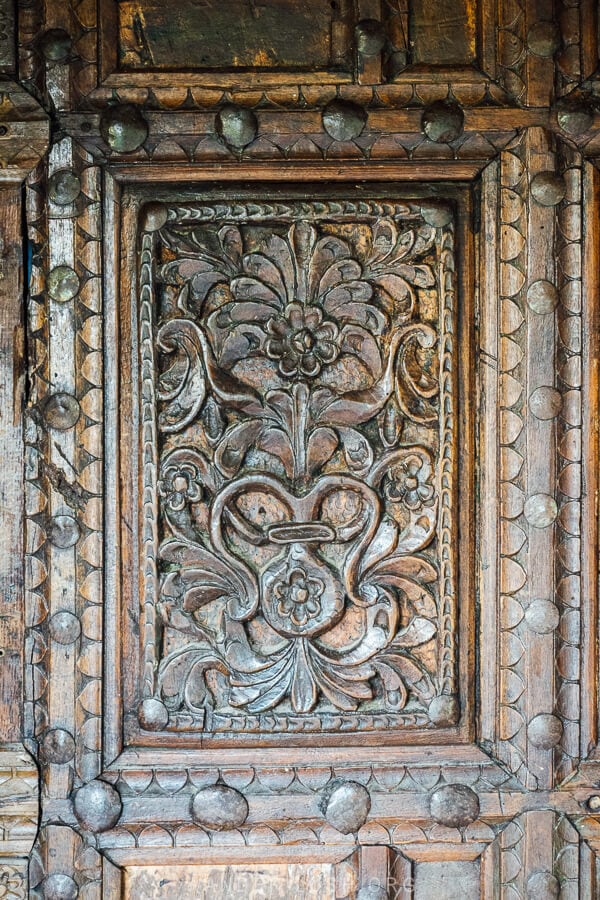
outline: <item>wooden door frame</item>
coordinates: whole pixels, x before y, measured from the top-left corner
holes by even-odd
[[[119,896],[126,867],[170,863],[347,862],[358,886],[409,881],[418,860],[481,860],[482,896],[502,896],[503,886],[553,891],[557,886],[593,891],[600,839],[597,623],[598,306],[597,299],[599,115],[593,98],[598,85],[594,6],[589,0],[565,9],[556,34],[545,3],[531,0],[517,20],[504,5],[481,4],[482,56],[479,69],[430,73],[408,69],[383,82],[381,59],[355,55],[351,78],[324,72],[300,87],[290,79],[263,72],[230,86],[231,75],[183,74],[149,91],[146,75],[117,73],[104,50],[114,36],[75,4],[24,5],[17,16],[11,0],[3,0],[0,66],[4,74],[0,132],[2,252],[0,266],[2,495],[6,513],[0,670],[6,701],[0,708],[0,754],[4,775],[0,872],[15,896],[26,896],[28,859],[31,896],[73,896],[73,884],[95,896]],[[228,181],[373,183],[452,182],[474,192],[473,256],[462,263],[476,284],[477,459],[485,503],[478,515],[476,670],[477,736],[468,754],[459,746],[436,747],[423,764],[423,746],[390,748],[376,761],[356,747],[337,768],[325,755],[294,772],[298,789],[288,790],[281,778],[288,756],[257,768],[249,749],[222,779],[250,802],[250,818],[241,828],[218,833],[193,826],[190,802],[217,759],[161,766],[147,750],[122,760],[102,746],[100,719],[120,687],[103,665],[102,640],[110,637],[110,607],[98,618],[105,590],[101,533],[116,527],[116,512],[110,502],[102,515],[104,436],[102,350],[111,339],[111,277],[122,257],[116,205],[122,186],[216,179]],[[338,779],[368,787],[372,809],[357,834],[344,835],[327,823],[327,792]],[[60,377],[47,368],[62,350],[48,341],[49,274],[60,264],[76,270],[83,315],[73,315],[67,297],[54,298],[51,342],[60,334],[68,355]],[[68,225],[63,224],[61,197],[47,216],[48,179],[68,168],[82,188]],[[232,145],[221,111],[225,100],[251,134],[246,146]],[[114,122],[140,143],[124,153],[105,140]],[[343,132],[332,141],[325,118],[331,102],[339,103]],[[427,140],[422,132],[431,124],[457,131],[449,143]],[[77,614],[62,615],[65,584],[79,589]],[[175,822],[165,822],[165,796],[178,795]],[[379,4],[361,1],[358,17],[378,17]],[[72,44],[61,58],[61,28]],[[356,135],[357,105],[367,125]],[[204,765],[207,771],[195,783],[188,774]],[[65,508],[56,522],[57,497]]]

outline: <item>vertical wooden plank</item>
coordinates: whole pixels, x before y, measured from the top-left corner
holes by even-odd
[[[0,558],[0,679],[3,701],[0,705],[0,742],[15,742],[20,740],[23,709],[22,659],[24,634],[22,617],[23,599],[23,455],[22,412],[24,381],[23,276],[21,216],[21,188],[18,184],[4,186],[0,191],[0,207],[2,211],[2,226],[0,235],[0,496],[3,542]]]
[[[0,550],[0,684],[3,690],[0,710],[0,889],[15,897],[25,897],[27,893],[27,858],[34,841],[38,823],[39,795],[36,767],[23,746],[24,702],[24,543],[23,539],[24,489],[24,450],[22,417],[25,382],[22,214],[22,188],[17,178],[14,183],[6,183],[0,190],[0,524],[2,539]]]
[[[525,423],[526,459],[524,474],[526,479],[524,522],[528,542],[526,579],[526,621],[521,637],[525,645],[526,712],[528,739],[528,767],[539,788],[550,788],[553,783],[553,748],[559,723],[554,719],[555,701],[554,631],[538,623],[538,610],[555,596],[554,552],[556,508],[556,455],[557,433],[556,418],[561,398],[556,386],[556,329],[552,314],[538,314],[528,305],[526,309],[524,392],[520,411]],[[556,283],[554,234],[556,210],[548,179],[554,177],[555,159],[548,134],[538,127],[527,131],[525,162],[529,187],[526,241],[528,247],[526,276],[527,286],[543,281]]]
[[[479,651],[481,682],[479,721],[482,739],[495,742],[497,727],[497,680],[500,639],[498,596],[498,562],[497,558],[499,513],[502,500],[496,412],[498,401],[499,379],[499,346],[498,319],[495,308],[499,291],[496,252],[498,244],[498,223],[497,218],[500,166],[494,162],[483,173],[481,202],[484,213],[479,238],[480,257],[478,306],[480,310],[479,348],[477,374],[477,394],[479,398],[478,420],[480,430],[478,472],[481,495],[489,499],[481,508],[480,533],[480,564],[478,568],[480,597],[486,597],[486,602],[481,604]],[[489,641],[484,635],[498,635],[498,641]]]
[[[553,56],[559,45],[559,29],[554,17],[554,5],[552,0],[529,0],[523,7],[526,14],[526,33],[527,55],[525,69],[526,103],[531,106],[547,106],[551,104],[554,94],[554,65]]]
[[[377,84],[381,82],[382,78],[382,54],[380,52],[373,55],[363,56],[359,53],[358,56],[358,75],[357,79],[359,84]],[[358,0],[358,20],[372,20],[381,22],[382,16],[382,8],[381,0]]]
[[[599,411],[600,377],[600,307],[598,303],[600,276],[597,262],[600,245],[600,176],[597,168],[588,162],[583,166],[582,231],[583,246],[580,253],[583,324],[581,363],[583,383],[582,419],[583,447],[582,457],[585,466],[581,483],[582,499],[581,522],[582,544],[582,589],[584,625],[581,629],[581,669],[583,680],[580,698],[580,755],[584,758],[598,741],[598,654],[597,637],[598,603],[597,552],[598,545],[599,487],[598,465],[600,442],[600,416]],[[570,292],[570,284],[565,283],[565,289]]]
[[[105,545],[105,594],[104,613],[105,623],[121,621],[120,550],[118,513],[120,493],[118,421],[120,378],[105,378],[104,393],[104,409],[105,445],[113,450],[105,456],[105,484],[111,488],[105,492],[103,503],[106,533],[110,536]],[[117,183],[107,171],[103,177],[103,236],[104,270],[113,273],[113,278],[104,279],[102,287],[103,301],[104,345],[103,350],[107,372],[115,371],[120,362],[116,357],[121,326],[118,313],[119,291],[119,251],[118,247],[121,192]],[[119,701],[121,682],[120,656],[115,642],[107,641],[104,648],[105,671],[103,685],[104,702],[103,729],[103,755],[105,766],[115,759],[121,749],[121,705]]]
[[[391,871],[393,864],[393,855],[390,847],[383,846],[363,846],[360,850],[360,871],[359,890],[363,890],[365,893],[370,892],[376,896],[378,891],[382,893],[387,892],[390,887]]]

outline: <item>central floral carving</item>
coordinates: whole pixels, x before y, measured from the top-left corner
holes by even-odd
[[[265,347],[268,358],[279,361],[279,370],[286,378],[298,375],[311,378],[319,374],[323,365],[332,364],[340,353],[338,325],[331,321],[323,321],[322,311],[316,307],[303,308],[299,303],[292,303],[285,308],[285,316],[272,318],[267,323],[268,338]]]
[[[434,549],[438,509],[434,460],[439,451],[438,287],[432,266],[440,234],[407,208],[407,224],[388,216],[344,228],[330,222],[205,226],[172,226],[161,231],[165,254],[158,275],[162,300],[156,339],[158,351],[158,427],[161,438],[159,489],[162,517],[160,611],[170,642],[157,671],[157,692],[171,709],[257,714],[270,709],[304,714],[316,710],[401,710],[410,702],[423,711],[439,691],[434,642],[439,629],[438,574]]]
[[[277,608],[280,615],[289,617],[293,624],[297,626],[305,625],[308,621],[318,615],[321,610],[320,598],[324,590],[324,582],[318,578],[310,578],[304,568],[298,567],[290,571],[285,581],[281,580],[275,583],[273,587],[273,593],[279,601]]]

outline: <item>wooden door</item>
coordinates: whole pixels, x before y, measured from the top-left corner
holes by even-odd
[[[599,209],[596,158],[600,153],[597,8],[590,0],[439,0],[185,0],[169,5],[150,0],[1,0],[0,213],[2,534],[0,896],[54,898],[322,898],[326,900],[600,897],[597,550]]]

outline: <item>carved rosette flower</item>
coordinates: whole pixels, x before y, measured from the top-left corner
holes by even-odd
[[[274,584],[273,589],[274,596],[279,599],[277,610],[281,616],[289,616],[293,624],[299,626],[305,625],[308,621],[318,615],[321,609],[319,599],[323,594],[325,586],[321,578],[310,577],[304,568],[299,566],[290,571],[285,579],[282,579]]]
[[[264,347],[269,358],[278,361],[280,373],[286,377],[292,377],[299,375],[309,378],[317,377],[323,366],[333,363],[340,353],[338,325],[329,320],[323,321],[322,311],[316,307],[304,307],[298,303],[287,304],[284,316],[273,317],[266,324],[268,336]]]
[[[197,482],[198,474],[193,465],[179,462],[167,466],[163,469],[162,476],[158,483],[158,491],[160,496],[165,498],[166,505],[174,511],[182,511],[188,502],[192,503],[199,502],[202,498],[202,486]]]
[[[328,630],[339,620],[344,610],[344,593],[330,568],[303,544],[290,544],[286,557],[276,561],[263,572],[262,583],[263,591],[262,610],[266,620],[276,633],[294,638],[316,635]]]
[[[414,512],[425,506],[431,505],[434,495],[434,488],[432,482],[431,464],[425,456],[414,453],[406,456],[399,464],[391,470],[385,492],[389,500],[401,503],[407,508]]]

